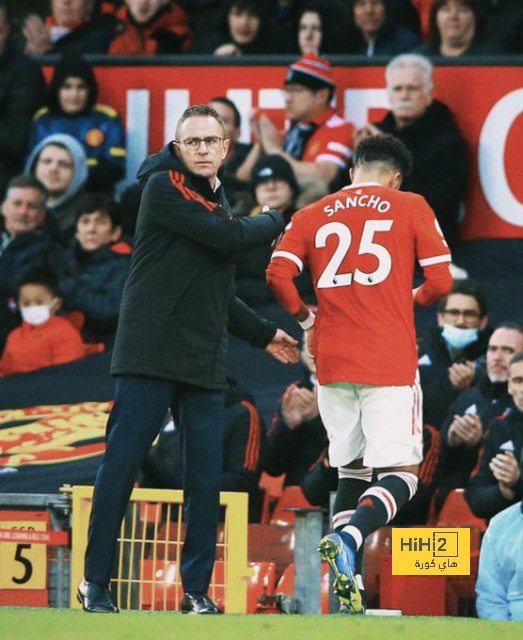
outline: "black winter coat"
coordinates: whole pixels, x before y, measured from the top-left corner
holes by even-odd
[[[227,330],[254,346],[265,347],[273,338],[275,330],[271,323],[262,319],[234,296],[234,253],[271,241],[284,229],[284,220],[275,210],[252,218],[232,218],[221,186],[214,193],[207,180],[189,173],[168,145],[144,161],[138,175],[143,188],[130,271],[124,290],[111,370],[114,375],[138,375],[186,383],[209,389],[226,389],[226,374]]]
[[[455,125],[450,111],[446,105],[434,99],[423,115],[409,126],[398,129],[391,111],[376,126],[383,131],[395,135],[407,146],[413,157],[413,170],[400,186],[403,191],[411,191],[422,195],[433,209],[445,237],[451,249],[458,239],[458,220],[461,203],[464,197],[467,184],[467,163],[466,146]]]

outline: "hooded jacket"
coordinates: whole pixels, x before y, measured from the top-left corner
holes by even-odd
[[[124,176],[126,155],[125,144],[125,135],[119,115],[112,107],[97,103],[98,87],[94,73],[90,64],[79,56],[72,54],[63,58],[56,67],[50,85],[47,106],[37,111],[33,118],[29,149],[33,149],[36,145],[48,136],[57,133],[69,134],[81,143],[86,155],[89,174],[88,179],[88,189],[93,190],[111,191],[115,182]],[[59,92],[68,77],[82,78],[88,89],[87,102],[84,111],[72,115],[64,112],[60,106]]]
[[[227,328],[237,337],[246,340],[253,346],[264,347],[272,340],[276,330],[271,323],[260,318],[234,295],[234,254],[272,240],[283,230],[284,220],[278,213],[271,211],[253,218],[232,218],[221,186],[213,192],[207,180],[190,173],[167,145],[158,153],[146,158],[137,175],[143,189],[130,270],[124,290],[111,370],[114,375],[137,375],[187,383],[199,387],[218,390],[226,389]]]
[[[422,195],[433,209],[446,239],[452,249],[458,238],[458,220],[460,208],[467,187],[467,157],[466,146],[455,125],[449,108],[438,100],[433,100],[424,113],[410,125],[402,128],[396,126],[392,112],[388,113],[382,121],[375,125],[384,132],[395,135],[404,143],[413,156],[413,171],[403,182],[401,186],[402,191],[411,191]]]
[[[26,162],[25,169],[26,174],[35,174],[35,166],[40,153],[44,147],[53,144],[63,147],[68,151],[73,161],[74,168],[71,181],[64,192],[53,205],[47,207],[59,224],[61,234],[65,237],[75,228],[76,210],[72,202],[80,192],[87,180],[88,172],[85,153],[81,144],[74,138],[67,134],[53,134],[43,139],[31,152]]]

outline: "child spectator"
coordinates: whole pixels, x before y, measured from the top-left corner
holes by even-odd
[[[124,5],[117,11],[116,16],[120,23],[116,28],[118,34],[109,46],[109,55],[149,55],[176,54],[185,50],[193,44],[194,36],[186,11],[176,2],[169,0],[125,0]]]
[[[68,134],[78,140],[82,145],[86,154],[89,174],[86,189],[112,192],[115,182],[124,177],[126,152],[124,131],[118,114],[112,107],[97,103],[98,85],[91,65],[80,56],[72,54],[64,57],[56,66],[50,85],[47,105],[35,114],[31,129],[30,150],[48,136],[57,133]]]
[[[64,296],[64,307],[68,310],[80,310],[86,319],[83,330],[87,342],[111,342],[115,334],[124,284],[130,267],[131,247],[127,242],[120,241],[121,231],[117,206],[110,198],[99,194],[85,194],[78,203],[75,239],[70,247],[53,261],[53,266],[60,277],[60,289]]]
[[[80,333],[66,317],[56,315],[63,301],[58,295],[58,281],[55,275],[45,270],[26,271],[20,278],[18,284],[18,303],[23,321],[21,326],[14,329],[9,335],[0,362],[0,376],[26,372],[41,368],[64,363],[83,357],[85,352],[83,342]]]

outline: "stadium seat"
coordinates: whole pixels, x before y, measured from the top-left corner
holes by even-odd
[[[308,502],[303,493],[300,486],[295,485],[284,488],[282,494],[277,500],[269,522],[272,524],[286,525],[294,525],[295,515],[291,508],[315,508],[312,504]]]
[[[281,575],[287,566],[293,561],[294,545],[294,532],[293,527],[277,525],[252,523],[248,525],[248,562],[274,562],[276,567],[276,573],[277,577]]]
[[[330,577],[330,572],[328,563],[322,561],[320,572],[320,612],[324,614],[329,613]],[[294,596],[294,580],[295,570],[294,563],[290,563],[287,567],[277,583],[276,588],[276,593],[284,593],[290,596]]]
[[[486,525],[485,520],[474,515],[464,497],[464,489],[459,488],[451,490],[446,497],[440,510],[436,517],[435,526],[464,525],[476,526],[483,533],[486,529]]]
[[[274,562],[250,562],[248,565],[254,569],[254,575],[248,580],[247,601],[247,613],[259,613],[264,612],[265,608],[259,605],[259,598],[263,596],[275,594],[276,572],[276,566]]]
[[[379,608],[380,582],[380,557],[392,554],[392,528],[386,526],[380,528],[373,532],[366,538],[365,543],[363,574],[363,581],[366,592],[367,607],[371,609]]]
[[[282,495],[283,491],[284,474],[276,477],[272,476],[265,472],[263,472],[260,477],[259,486],[263,493],[262,507],[260,519],[261,523],[265,524],[269,524],[270,520],[271,512],[278,498]]]

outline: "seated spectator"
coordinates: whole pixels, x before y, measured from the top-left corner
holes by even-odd
[[[521,565],[521,559],[523,555],[523,502],[518,502],[502,511],[492,519],[482,540],[476,585],[476,610],[479,618],[493,620],[504,620],[523,621],[523,569]]]
[[[505,415],[491,422],[483,440],[478,469],[471,478],[465,491],[465,497],[473,513],[479,517],[489,519],[511,505],[521,501],[523,497],[523,476],[522,472],[523,450],[523,351],[519,351],[509,360],[508,389],[514,404]]]
[[[228,0],[223,6],[223,13],[218,29],[213,32],[203,33],[190,50],[190,54],[212,54],[216,56],[239,56],[245,54],[261,54],[280,53],[282,49],[272,34],[268,2],[264,0]]]
[[[115,335],[122,294],[130,266],[131,248],[127,242],[121,241],[121,227],[119,223],[119,212],[115,203],[105,196],[97,194],[84,194],[77,204],[76,228],[75,239],[70,247],[62,254],[51,258],[52,264],[60,279],[60,289],[64,297],[64,308],[69,311],[78,310],[83,313],[85,320],[83,331],[87,342],[98,342],[111,343]]]
[[[328,443],[326,431],[319,414],[317,399],[315,368],[314,362],[303,345],[301,353],[301,361],[303,369],[302,377],[288,386],[282,396],[279,407],[275,412],[268,434],[268,446],[264,470],[271,476],[279,476],[285,473],[284,486],[300,485],[309,468],[315,463],[322,454]]]
[[[28,148],[31,119],[34,113],[45,102],[45,81],[39,65],[23,53],[17,46],[12,31],[12,21],[6,2],[0,2],[0,169],[0,200],[4,196],[9,180],[23,170],[23,162]]]
[[[81,196],[88,177],[88,171],[85,152],[81,143],[71,136],[66,134],[54,134],[41,140],[31,152],[26,162],[25,172],[38,178],[47,189],[46,206],[48,210],[56,220],[58,224],[62,241],[66,242],[74,233],[75,220],[78,200]]]
[[[321,0],[308,0],[302,7],[297,16],[297,23],[294,29],[296,33],[296,51],[302,55],[311,53],[317,55],[352,53],[356,52],[355,46],[351,48],[355,41],[354,37],[347,36],[347,30],[348,14],[343,6],[335,2],[325,2]]]
[[[439,509],[450,489],[467,486],[470,476],[476,466],[482,437],[487,427],[493,419],[506,413],[512,404],[508,388],[508,364],[511,357],[523,347],[523,327],[521,323],[508,321],[497,327],[490,336],[487,349],[485,371],[479,374],[477,384],[458,393],[441,428],[442,448],[441,480],[438,489],[436,508]]]
[[[349,0],[348,5],[354,28],[350,30],[349,37],[355,37],[354,52],[371,57],[381,55],[396,55],[413,50],[420,42],[416,34],[399,25],[395,19],[391,6],[391,0]]]
[[[484,55],[506,53],[502,46],[485,38],[486,16],[486,7],[483,0],[433,0],[430,11],[428,41],[416,49],[417,53],[429,56],[457,57],[461,56]]]
[[[228,378],[228,387],[225,393],[225,427],[223,453],[223,465],[220,491],[246,492],[249,496],[249,522],[259,522],[261,509],[261,493],[258,483],[261,475],[265,446],[265,432],[258,412],[249,393],[233,379]],[[170,413],[156,443],[151,449],[144,464],[141,484],[145,487],[168,489],[183,489],[185,454],[182,434]]]
[[[30,151],[45,138],[56,133],[67,134],[77,139],[83,146],[86,155],[89,174],[86,189],[112,192],[115,182],[124,177],[126,156],[124,131],[119,117],[116,111],[108,106],[97,103],[98,85],[91,65],[79,56],[68,54],[56,65],[50,86],[47,106],[36,113],[32,124],[30,146]]]
[[[262,113],[255,114],[253,121],[253,129],[256,141],[246,160],[236,173],[240,179],[249,180],[254,164],[261,154],[278,154],[285,158],[291,166],[298,180],[309,178],[322,183],[331,191],[347,183],[348,163],[352,153],[351,147],[352,129],[351,125],[337,114],[330,104],[334,96],[335,85],[329,60],[311,54],[307,54],[289,66],[284,82],[285,106],[285,116],[289,125],[287,131],[282,134],[266,114]]]
[[[455,400],[459,392],[470,387],[473,383],[475,371],[475,361],[486,353],[491,330],[488,324],[486,296],[480,286],[469,280],[454,281],[451,292],[438,301],[437,326],[431,327],[418,344],[419,355],[418,364],[423,395],[423,422],[440,429],[451,405]]]
[[[442,231],[452,250],[458,240],[458,220],[467,185],[467,155],[465,143],[454,123],[452,114],[446,105],[433,97],[433,66],[427,58],[416,54],[404,54],[390,61],[385,70],[387,92],[391,108],[383,120],[375,124],[368,123],[356,134],[356,143],[364,137],[382,132],[393,134],[405,144],[413,157],[413,171],[402,183],[401,190],[422,194],[433,209]],[[454,275],[467,276],[454,268]]]
[[[285,221],[289,222],[296,209],[296,202],[300,189],[290,165],[284,158],[278,155],[269,155],[260,157],[253,170],[251,183],[254,194],[254,200],[249,205],[245,200],[239,200],[233,212],[237,214],[242,214],[249,209],[251,217],[257,215],[262,211],[264,206],[274,209],[283,215]],[[259,305],[275,301],[266,284],[265,271],[270,261],[272,248],[270,243],[239,254],[236,260],[236,295],[249,305]],[[314,302],[314,294],[309,272],[305,269],[295,281],[302,297],[308,302]]]
[[[56,315],[63,301],[58,295],[58,281],[52,272],[33,270],[21,275],[18,282],[18,304],[23,321],[21,326],[13,329],[9,335],[0,360],[0,376],[22,373],[75,360],[84,356],[84,346],[80,333],[66,317]]]
[[[107,53],[110,42],[114,35],[114,22],[111,16],[98,13],[94,14],[94,0],[49,0],[48,15],[43,19],[36,14],[28,15],[23,24],[23,34],[25,38],[25,52],[30,55],[53,54],[67,52],[74,52],[80,54],[103,54]]]
[[[229,147],[223,166],[223,173],[222,182],[228,202],[233,207],[239,194],[249,188],[249,184],[238,179],[236,175],[237,169],[244,161],[253,145],[245,143],[239,141],[241,121],[241,115],[234,102],[226,97],[219,96],[213,98],[209,101],[210,105],[219,113],[223,120],[225,128],[225,136],[230,140]]]
[[[46,220],[45,200],[46,188],[33,176],[20,175],[12,178],[1,206],[0,229],[0,351],[4,346],[8,333],[20,323],[15,300],[17,295],[16,277],[23,271],[31,267],[44,265],[50,236],[44,225]]]
[[[123,5],[116,14],[118,21],[116,28],[117,35],[111,43],[109,49],[109,55],[150,55],[177,54],[188,49],[194,41],[194,34],[190,25],[188,15],[178,2],[170,0],[125,0]]]

